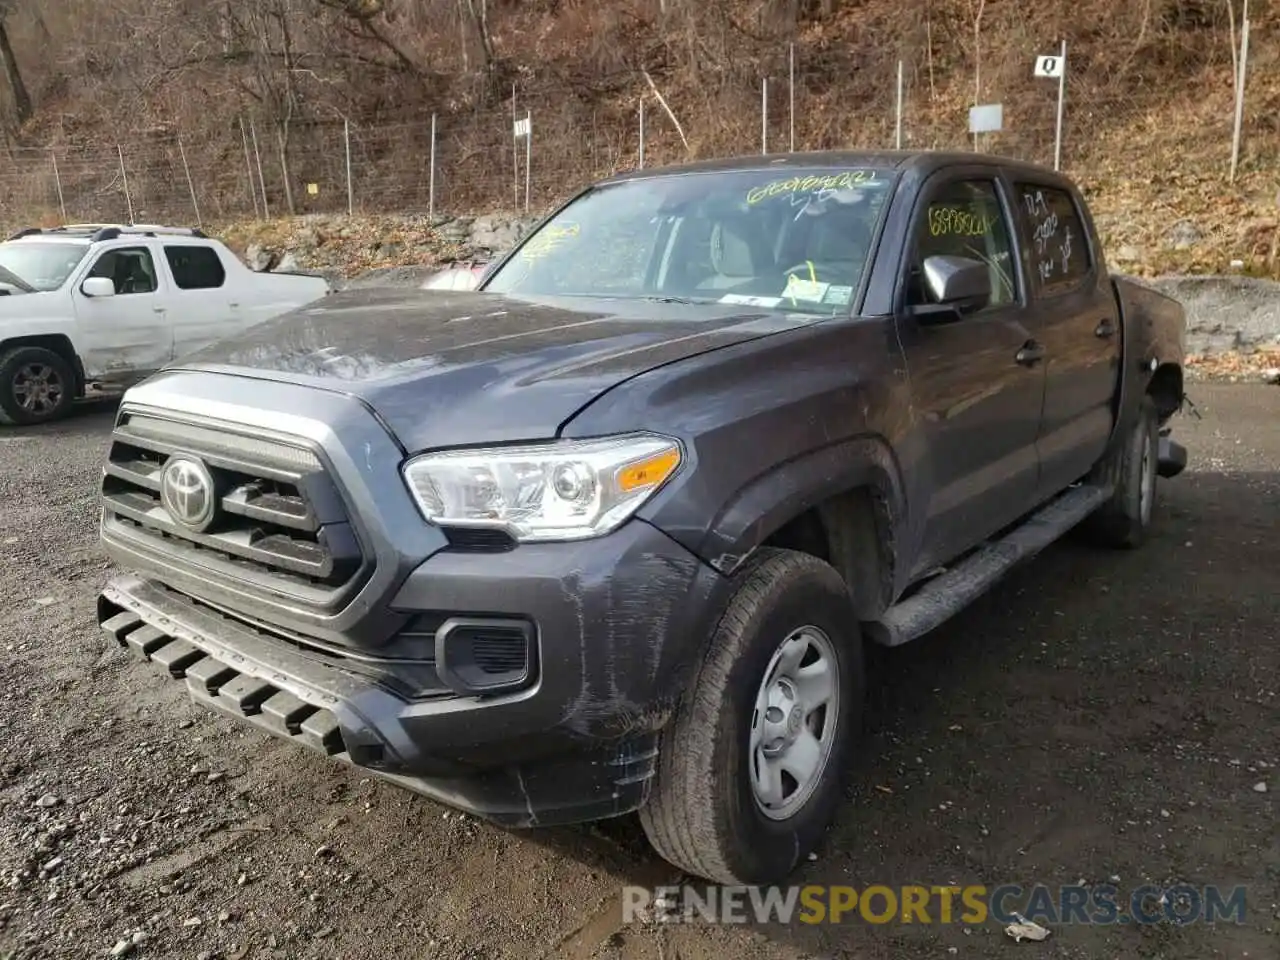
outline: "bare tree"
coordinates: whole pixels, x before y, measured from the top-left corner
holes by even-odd
[[[32,100],[16,59],[7,28],[7,18],[13,11],[13,0],[0,0],[0,66],[3,70],[10,92],[16,120],[19,125],[31,118],[33,111]]]

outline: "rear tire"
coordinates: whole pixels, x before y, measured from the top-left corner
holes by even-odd
[[[714,882],[743,885],[779,882],[818,844],[843,796],[844,776],[861,721],[864,676],[860,633],[846,584],[831,566],[807,554],[770,548],[760,549],[737,579],[737,589],[717,626],[693,684],[661,737],[658,769],[650,799],[640,811],[641,824],[657,852],[676,867]]]
[[[1144,543],[1151,527],[1157,502],[1158,461],[1159,455],[1158,417],[1153,399],[1149,395],[1143,397],[1140,409],[1131,430],[1122,443],[1096,465],[1090,479],[1094,482],[1110,484],[1114,490],[1112,497],[1083,522],[1084,531],[1097,544],[1115,548],[1128,549],[1137,547]]]
[[[75,379],[71,364],[56,352],[37,346],[20,346],[0,354],[0,424],[33,425],[53,421],[65,415],[74,403]]]

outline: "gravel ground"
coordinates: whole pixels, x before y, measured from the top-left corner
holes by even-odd
[[[1097,883],[1116,877],[1123,892],[1145,882],[1248,885],[1247,922],[1239,925],[1058,926],[1046,942],[1013,944],[996,924],[722,927],[622,925],[619,886],[670,882],[673,872],[647,852],[632,818],[597,827],[510,834],[338,767],[194,707],[180,688],[106,643],[94,624],[94,596],[110,569],[95,545],[96,484],[113,409],[100,404],[51,429],[0,433],[0,574],[6,579],[0,642],[0,958],[157,957],[216,958],[755,958],[1140,957],[1180,959],[1280,957],[1280,647],[1280,541],[1280,391],[1271,386],[1196,385],[1193,395],[1204,420],[1182,417],[1176,427],[1194,456],[1187,475],[1165,483],[1158,532],[1141,553],[1098,552],[1071,541],[1055,546],[928,639],[873,657],[868,746],[851,782],[850,800],[819,856],[796,877],[803,883]]]

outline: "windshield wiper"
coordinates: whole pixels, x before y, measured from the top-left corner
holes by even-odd
[[[649,302],[690,305],[697,304],[704,304],[712,301],[673,296],[668,296],[649,295],[640,298]]]

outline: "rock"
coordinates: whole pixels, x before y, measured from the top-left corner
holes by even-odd
[[[316,229],[308,227],[300,231],[297,235],[295,243],[299,250],[305,252],[310,252],[317,248],[321,243],[321,237]]]
[[[245,261],[251,270],[259,272],[270,269],[274,255],[259,244],[250,244],[246,251]]]
[[[134,944],[132,940],[124,939],[120,939],[110,950],[109,955],[112,957],[121,957],[130,954],[134,949]]]
[[[1135,247],[1131,245],[1122,245],[1111,255],[1111,259],[1117,263],[1133,263],[1141,260],[1141,252]]]
[[[496,252],[508,249],[516,243],[519,238],[519,228],[512,222],[489,216],[483,216],[476,219],[472,227],[468,246],[476,249]]]
[[[39,797],[35,802],[36,806],[43,808],[50,808],[58,805],[60,801],[58,797],[51,793],[47,793]]]
[[[1190,249],[1203,239],[1203,234],[1192,221],[1184,219],[1177,222],[1170,231],[1165,242],[1177,250],[1183,250]]]
[[[200,926],[202,922],[199,917],[194,916],[187,919],[183,922],[183,926],[188,928],[193,927]]]
[[[1280,384],[1280,368],[1270,368],[1262,371],[1262,378],[1265,383],[1272,384]]]
[[[272,272],[280,273],[293,272],[298,272],[300,268],[295,255],[291,252],[283,255],[277,264],[272,268]]]
[[[1267,784],[1264,782],[1260,781],[1253,786],[1253,791],[1259,793],[1266,793],[1268,789]]]

